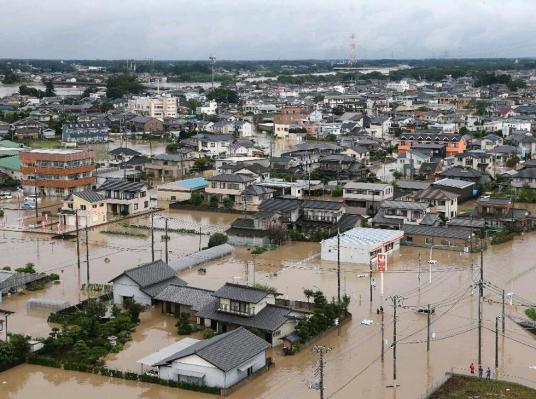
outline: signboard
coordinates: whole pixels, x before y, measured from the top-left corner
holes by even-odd
[[[382,272],[387,270],[387,254],[383,253],[378,253],[376,262],[377,268],[378,271],[382,271]]]

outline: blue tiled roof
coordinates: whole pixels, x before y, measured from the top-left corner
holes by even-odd
[[[176,184],[183,187],[192,189],[202,187],[208,186],[208,183],[206,179],[201,177],[198,177],[194,178],[184,180],[178,181],[177,180]]]

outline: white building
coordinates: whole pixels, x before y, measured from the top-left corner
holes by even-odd
[[[163,96],[159,96],[157,97],[134,97],[128,101],[128,110],[140,115],[152,117],[163,121],[164,118],[176,118],[177,116],[178,101],[177,97]]]
[[[340,261],[348,263],[367,264],[371,261],[375,262],[377,253],[384,253],[389,254],[400,249],[400,242],[404,235],[403,231],[371,228],[353,228],[340,235]],[[338,253],[338,238],[335,236],[321,241],[321,259],[329,261],[337,261]]]
[[[218,106],[216,101],[213,100],[201,106],[197,107],[196,112],[197,114],[214,115],[216,114]]]
[[[113,300],[115,305],[121,305],[129,301],[138,303],[147,306],[151,306],[154,297],[171,284],[178,285],[186,285],[186,282],[176,276],[175,271],[164,262],[161,260],[155,262],[143,264],[125,271],[110,281],[113,285]]]
[[[260,370],[266,366],[266,351],[271,345],[266,341],[242,327],[233,330],[206,340],[196,342],[157,362],[154,366],[158,368],[159,378],[169,380],[221,388],[228,388]]]
[[[502,131],[503,137],[507,137],[509,136],[511,131],[522,131],[531,132],[532,125],[530,121],[524,120],[517,120],[511,119],[513,120],[508,120],[503,122],[502,125]]]

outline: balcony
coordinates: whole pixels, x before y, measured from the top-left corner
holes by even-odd
[[[40,174],[57,175],[61,176],[65,176],[73,174],[78,174],[91,172],[95,170],[95,165],[93,164],[81,166],[68,168],[54,167],[40,167],[30,166],[32,167],[25,166],[21,166],[21,172],[26,175],[35,173]]]
[[[84,178],[68,180],[48,180],[40,179],[34,180],[26,179],[22,179],[21,182],[23,186],[33,187],[34,186],[41,187],[64,188],[71,188],[92,185],[96,182],[96,177],[86,177]]]
[[[251,317],[255,315],[255,307],[253,306],[249,306],[244,310],[240,310],[238,306],[219,305],[217,310],[220,312],[228,313],[238,315],[240,316]]]

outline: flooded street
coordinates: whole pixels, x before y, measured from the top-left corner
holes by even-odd
[[[438,261],[433,267],[431,284],[428,267],[429,249],[403,247],[388,259],[388,270],[384,275],[384,296],[380,291],[380,275],[374,275],[377,285],[370,304],[368,266],[342,265],[341,291],[351,296],[350,310],[354,319],[343,325],[340,337],[335,330],[315,342],[334,348],[326,356],[326,398],[419,398],[452,368],[467,369],[470,362],[477,359],[477,320],[478,292],[470,286],[479,279],[480,254],[433,250],[432,258]],[[273,286],[286,298],[305,300],[303,288],[321,289],[329,299],[337,294],[336,264],[320,260],[318,243],[293,242],[259,255],[252,255],[249,249],[241,246],[230,256],[210,262],[204,275],[193,269],[180,275],[192,286],[215,289],[226,282],[261,283]],[[34,262],[38,271],[55,272],[61,275],[61,283],[48,286],[45,290],[5,298],[2,307],[17,312],[10,317],[9,331],[46,336],[50,328],[43,314],[28,314],[25,303],[29,298],[40,297],[77,301],[82,294],[78,288],[86,279],[85,246],[83,236],[81,240],[81,270],[78,274],[75,241],[54,241],[44,235],[0,232],[0,265],[21,266],[28,262]],[[108,397],[113,395],[118,398],[203,398],[207,395],[77,373],[25,365],[0,374],[1,398],[70,397],[75,391],[78,398]],[[484,278],[495,285],[485,287],[483,365],[493,367],[495,317],[501,312],[499,287],[535,303],[534,280],[536,276],[536,261],[533,257],[536,234],[530,233],[504,244],[490,247],[484,254]],[[112,224],[92,230],[89,235],[90,281],[97,283],[105,283],[126,269],[151,260],[150,230]],[[279,348],[270,351],[276,366],[231,394],[229,398],[316,398],[319,392],[307,388],[313,380],[313,369],[316,358],[309,346],[294,356],[282,356]],[[181,338],[176,334],[175,319],[154,309],[142,315],[142,322],[122,353],[109,355],[106,360],[108,366],[137,371],[136,360]],[[193,253],[208,244],[208,233],[224,230],[238,215],[172,210],[160,213],[170,217],[169,229],[201,230],[202,234],[170,233],[170,259]],[[500,337],[500,370],[525,384],[536,386],[536,351],[512,339],[536,346],[536,339],[509,319],[506,323],[506,337]],[[398,389],[387,388],[392,382],[392,351],[388,347],[393,340],[393,309],[388,298],[396,293],[404,298],[397,314]],[[426,315],[417,313],[415,309],[428,303],[437,309],[433,317],[431,351],[426,353]],[[388,343],[383,364],[380,359],[381,337],[380,318],[375,311],[381,305],[385,310],[385,338]],[[124,229],[144,233],[146,238],[102,234],[106,230]],[[162,231],[155,231],[155,258],[163,257]],[[143,216],[123,222],[132,225],[150,225],[150,216]],[[520,315],[525,309],[507,304],[506,314]],[[164,220],[155,216],[155,225],[161,227]],[[373,325],[360,324],[363,319],[373,319]],[[419,290],[419,252],[422,258]]]

